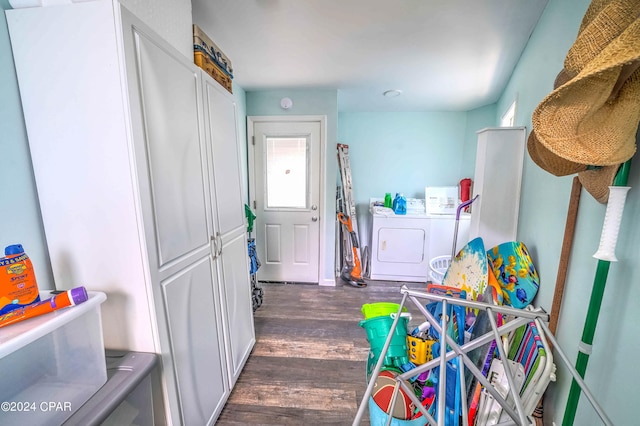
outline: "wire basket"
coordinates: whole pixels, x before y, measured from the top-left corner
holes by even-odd
[[[451,263],[451,256],[447,255],[434,257],[430,261],[430,272],[429,274],[433,283],[437,284],[441,284],[445,274]]]

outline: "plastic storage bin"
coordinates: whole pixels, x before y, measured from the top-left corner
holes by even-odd
[[[129,352],[106,350],[106,360],[108,380],[105,385],[62,425],[67,426],[154,426],[156,423],[154,419],[154,394],[152,386],[152,375],[158,363],[158,355],[151,353]]]
[[[0,415],[3,424],[46,425],[60,424],[91,397],[107,380],[100,306],[106,299],[105,293],[89,291],[89,299],[84,303],[16,323],[0,329],[0,370],[2,374],[0,385],[0,401],[3,405]],[[51,296],[48,292],[41,292],[42,300]]]

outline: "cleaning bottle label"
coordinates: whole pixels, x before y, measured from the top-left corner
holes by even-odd
[[[397,198],[397,201],[396,201],[393,209],[395,214],[398,215],[405,215],[407,212],[406,199],[403,194],[401,194],[395,198]]]
[[[31,261],[20,245],[14,245],[6,247],[5,252],[6,257],[0,258],[0,315],[21,307],[40,301],[39,292],[35,277],[35,275]]]

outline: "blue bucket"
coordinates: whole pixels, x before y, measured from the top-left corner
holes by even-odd
[[[389,415],[382,410],[373,399],[374,398],[370,397],[368,405],[369,409],[370,423],[371,426],[386,426],[388,418]],[[391,422],[391,426],[423,426],[427,424],[425,417],[420,417],[416,419],[412,420],[403,420],[392,417]]]

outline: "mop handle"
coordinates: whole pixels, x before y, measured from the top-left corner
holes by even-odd
[[[470,205],[477,199],[479,195],[476,195],[475,197],[462,203],[457,207],[455,227],[454,232],[454,236],[452,249],[451,260],[455,258],[456,251],[457,237],[458,232],[459,220],[462,209]]]
[[[590,299],[575,367],[580,377],[584,378],[590,354],[586,349],[591,347],[593,341],[604,294],[610,263],[611,261],[598,259],[595,277]],[[578,381],[574,378],[571,385],[562,425],[573,425],[575,418],[581,390]],[[616,205],[610,215],[617,223],[625,202],[627,189],[616,195],[610,192],[610,198],[609,202]],[[619,168],[613,183],[613,187],[626,187],[631,163],[631,158]],[[616,235],[605,236],[608,254],[616,256],[612,251],[615,247],[615,242],[619,228],[619,224],[615,223],[612,229]],[[611,199],[612,194],[615,199]]]

